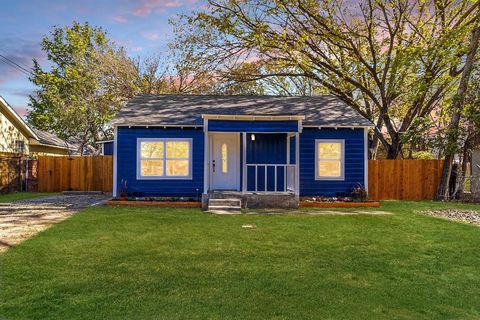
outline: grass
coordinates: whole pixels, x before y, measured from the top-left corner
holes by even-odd
[[[417,214],[414,210],[451,207],[480,209],[476,206],[421,202],[385,202],[380,210],[394,212],[388,216],[357,216],[261,215],[219,216],[204,214],[194,209],[117,208],[106,207],[89,208],[1,255],[0,314],[9,319],[351,319],[478,319],[480,315],[480,228]],[[242,229],[242,224],[256,224],[256,229]]]
[[[54,193],[50,193],[32,192],[14,192],[16,193],[2,194],[0,196],[0,203],[12,202],[15,201],[24,200],[42,197],[48,196],[55,195]]]

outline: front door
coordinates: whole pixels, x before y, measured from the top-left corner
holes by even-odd
[[[211,133],[210,178],[211,183],[210,188],[212,190],[239,190],[239,165],[240,161],[239,152],[239,133]]]

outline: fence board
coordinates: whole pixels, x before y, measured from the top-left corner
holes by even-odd
[[[55,156],[40,156],[38,159],[38,192],[59,192],[68,190],[83,191],[97,191],[112,192],[113,184],[113,161],[112,156],[75,156],[71,157]]]
[[[418,200],[433,199],[437,190],[441,174],[442,160],[369,160],[368,164],[369,198],[375,200]],[[41,156],[38,160],[38,192],[59,192],[67,190],[112,192],[113,186],[113,156],[79,156],[69,157]]]
[[[369,170],[368,174],[369,184],[369,198],[373,200],[428,200],[433,199],[437,190],[441,176],[443,160],[369,160],[368,165]]]

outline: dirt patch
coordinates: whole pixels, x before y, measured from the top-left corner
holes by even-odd
[[[466,222],[471,224],[480,225],[480,211],[471,210],[453,209],[445,209],[441,210],[433,210],[427,211],[424,213],[431,216],[445,218],[450,220]]]
[[[108,195],[58,195],[54,196],[24,200],[10,203],[0,203],[0,252],[4,251],[18,244],[53,225],[54,224],[64,220],[77,212],[81,209],[89,206],[102,203],[111,197]]]

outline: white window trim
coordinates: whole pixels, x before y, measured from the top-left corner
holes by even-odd
[[[343,139],[316,139],[315,142],[315,180],[344,181],[345,179],[345,140]],[[318,164],[319,160],[318,156],[319,150],[319,146],[318,148],[319,143],[340,143],[341,145],[341,159],[340,157],[341,165],[340,167],[341,173],[339,177],[320,177],[319,174],[319,169]]]
[[[193,138],[137,138],[137,146],[136,169],[136,179],[139,180],[192,180],[193,154]],[[188,176],[141,176],[141,143],[143,142],[189,142],[189,166],[188,170],[189,172]],[[164,152],[164,157],[160,160],[164,160],[164,170],[166,170],[166,160],[167,160],[165,156],[166,152],[166,145],[165,143]],[[170,160],[183,160],[186,158],[167,158]]]

